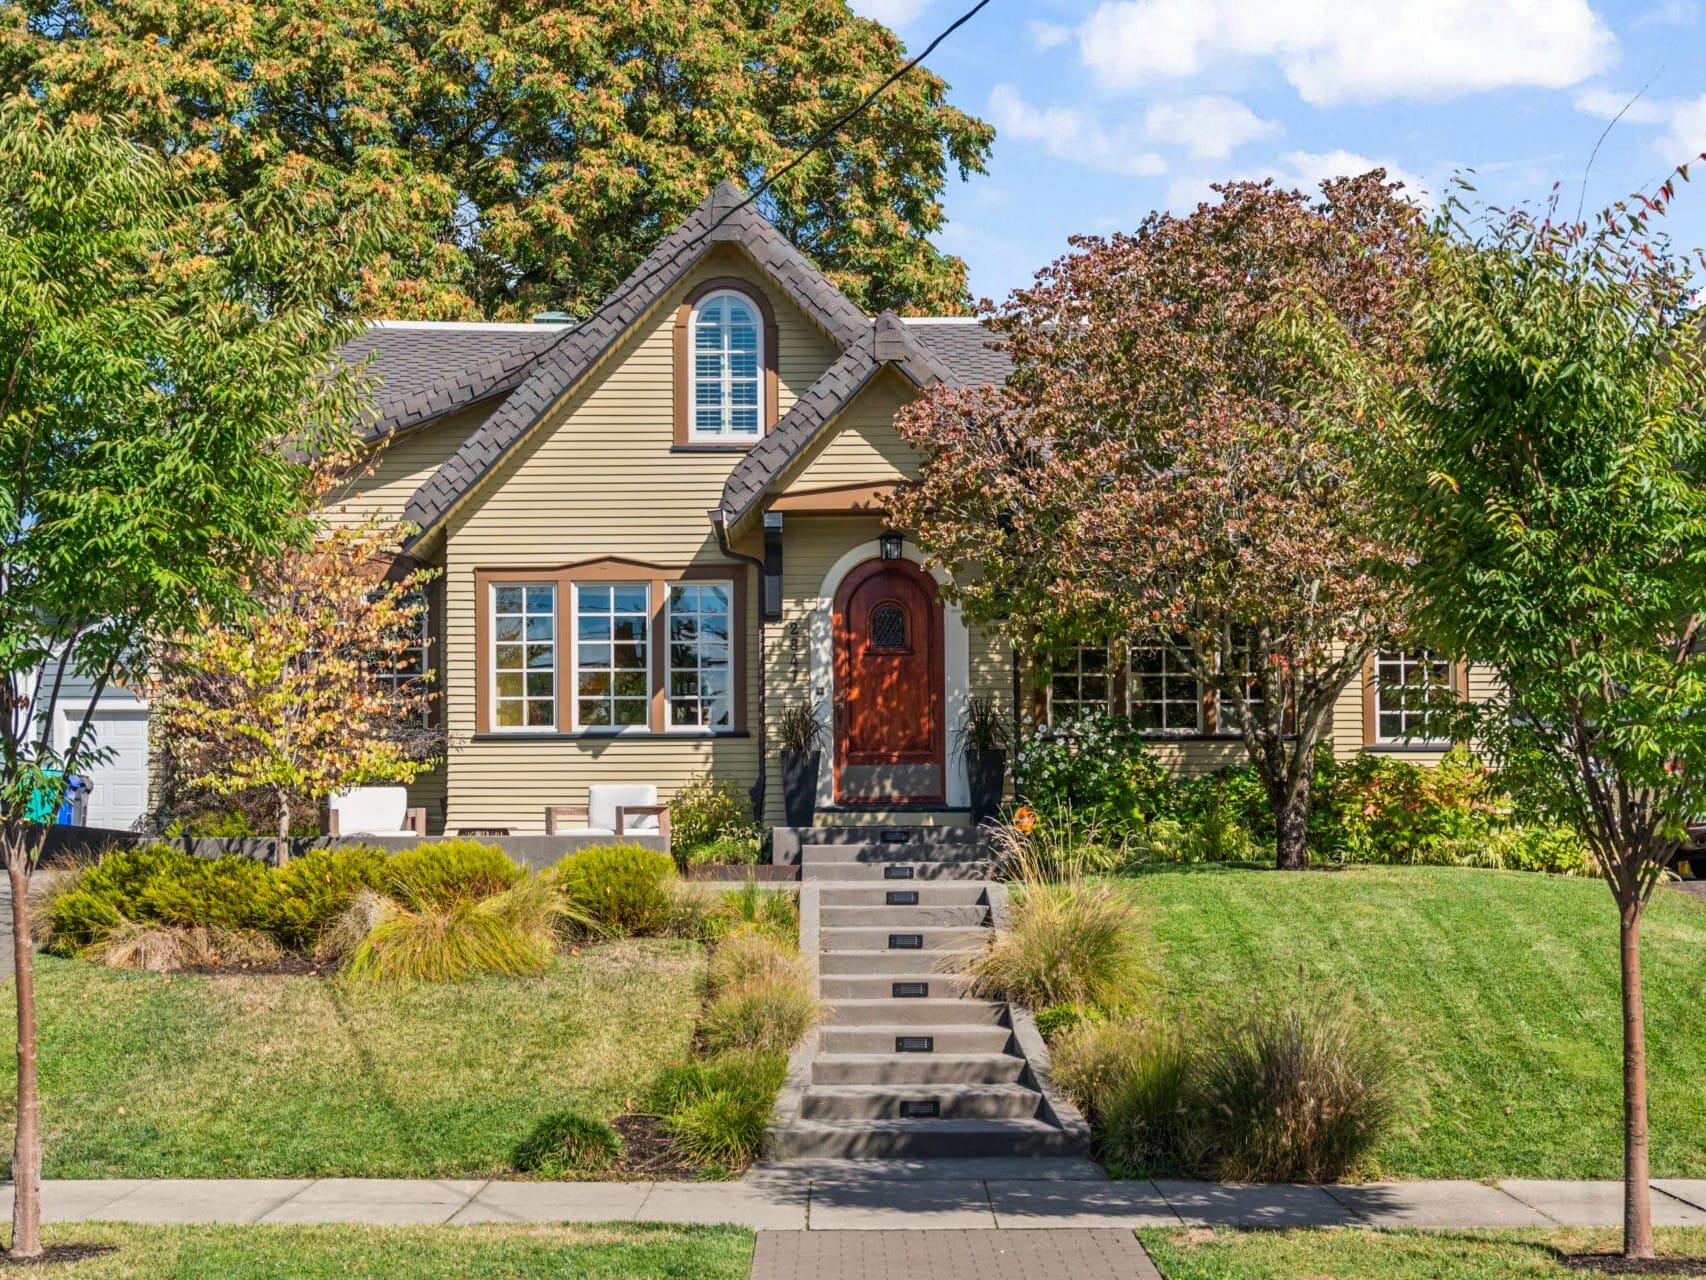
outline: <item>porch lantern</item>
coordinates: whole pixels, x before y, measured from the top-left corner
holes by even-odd
[[[886,530],[879,535],[879,543],[880,559],[885,562],[901,561],[903,552],[903,534],[892,530]]]

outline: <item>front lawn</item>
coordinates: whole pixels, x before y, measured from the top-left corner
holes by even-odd
[[[1430,1232],[1338,1229],[1271,1231],[1198,1230],[1145,1230],[1138,1233],[1166,1280],[1369,1280],[1557,1280],[1595,1274],[1571,1269],[1560,1255],[1615,1251],[1621,1246],[1618,1232],[1556,1229],[1549,1231]],[[1697,1261],[1706,1257],[1706,1229],[1659,1230],[1657,1244],[1661,1255]],[[1706,1265],[1694,1265],[1662,1273],[1674,1280],[1706,1275]]]
[[[1169,1000],[1185,1011],[1199,1000],[1226,1004],[1255,991],[1280,992],[1306,984],[1351,989],[1395,1039],[1410,1091],[1393,1131],[1374,1152],[1381,1175],[1416,1178],[1615,1178],[1621,1176],[1621,1031],[1615,920],[1609,891],[1597,880],[1454,868],[1367,867],[1306,873],[1171,867],[1116,881],[1149,915]],[[1644,927],[1654,1176],[1706,1176],[1706,903],[1665,888],[1657,894]]]
[[[642,1095],[660,1068],[687,1057],[701,998],[703,950],[698,943],[663,940],[615,942],[554,960],[542,978],[392,986],[334,982],[320,977],[161,975],[110,970],[80,961],[37,957],[46,1177],[486,1176],[508,1172],[514,1147],[543,1114],[574,1106],[608,1118]],[[10,1146],[16,1064],[8,1053],[0,1067],[0,1141]],[[13,1038],[14,1004],[9,982],[0,999],[0,1041]]]
[[[732,1227],[506,1225],[416,1228],[349,1226],[277,1227],[184,1226],[164,1227],[123,1224],[60,1224],[44,1229],[48,1245],[107,1245],[112,1251],[96,1257],[39,1268],[41,1275],[66,1280],[324,1280],[356,1276],[404,1280],[464,1280],[469,1276],[506,1280],[742,1280],[750,1268],[753,1233]]]

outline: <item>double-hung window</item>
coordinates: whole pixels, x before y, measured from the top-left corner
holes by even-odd
[[[762,327],[758,308],[751,299],[734,290],[720,290],[704,297],[693,308],[689,325],[690,369],[690,439],[695,441],[734,442],[757,439],[761,431]]]
[[[1131,652],[1131,678],[1129,686],[1134,720],[1144,732],[1169,734],[1198,733],[1202,728],[1204,700],[1198,680],[1167,647],[1160,645],[1135,646]]]
[[[494,726],[501,729],[551,730],[556,726],[557,689],[556,587],[552,584],[503,584],[494,585],[492,593],[493,618]]]
[[[1105,714],[1110,710],[1111,687],[1107,647],[1079,646],[1054,666],[1050,682],[1048,704],[1051,725],[1062,725],[1088,715]]]
[[[729,729],[733,728],[730,637],[732,588],[729,583],[683,582],[668,587],[669,727],[678,728]]]
[[[575,583],[575,613],[576,729],[643,728],[649,725],[651,693],[650,670],[650,588],[643,583]]]
[[[1411,651],[1382,651],[1374,659],[1373,684],[1375,742],[1443,741],[1443,734],[1429,731],[1428,721],[1455,692],[1453,663],[1426,650]]]

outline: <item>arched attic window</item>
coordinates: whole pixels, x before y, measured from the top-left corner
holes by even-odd
[[[715,280],[693,291],[683,303],[676,325],[677,444],[745,448],[756,442],[774,421],[776,410],[776,325],[764,296],[734,280]]]

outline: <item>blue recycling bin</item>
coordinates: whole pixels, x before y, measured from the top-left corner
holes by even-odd
[[[58,805],[54,805],[52,790],[46,787],[37,787],[32,792],[25,816],[27,822],[42,825],[84,825],[90,784],[87,778],[73,774],[65,783]],[[56,771],[43,771],[47,778],[58,778],[63,776]]]

